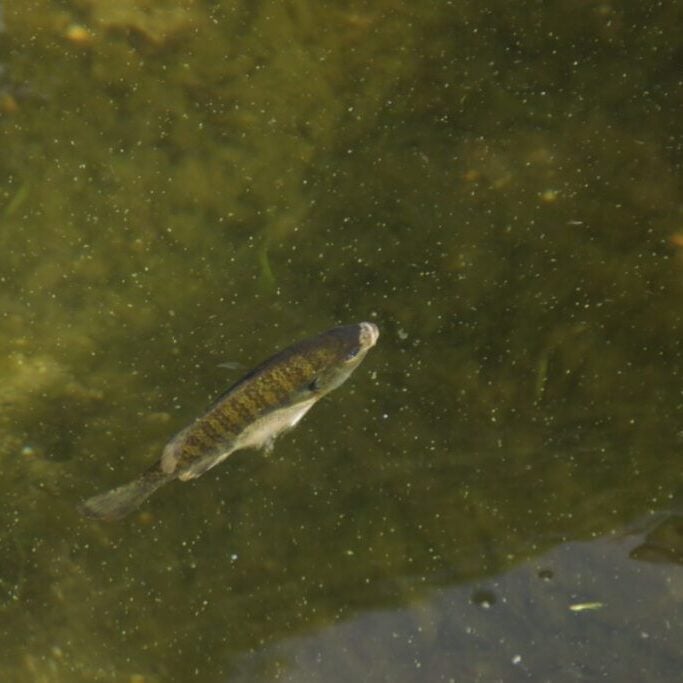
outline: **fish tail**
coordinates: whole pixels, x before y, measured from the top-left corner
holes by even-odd
[[[166,474],[157,467],[153,467],[139,477],[128,483],[88,499],[79,506],[79,510],[83,516],[93,519],[112,521],[121,519],[128,515],[136,509],[161,486],[176,478],[176,474]]]

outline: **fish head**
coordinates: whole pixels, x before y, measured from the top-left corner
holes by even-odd
[[[379,335],[379,329],[374,323],[362,322],[362,323],[334,328],[316,338],[310,352],[309,360],[314,368],[314,379],[310,386],[312,391],[320,396],[328,393],[342,384],[362,362],[368,352],[377,342]]]

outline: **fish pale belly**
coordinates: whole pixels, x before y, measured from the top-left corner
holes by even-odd
[[[264,447],[269,448],[276,437],[283,432],[294,427],[317,401],[317,397],[287,407],[272,411],[263,417],[256,420],[242,431],[228,450],[220,453],[212,453],[201,457],[178,474],[178,478],[182,481],[190,480],[198,477],[227,458],[233,451],[249,448],[258,449]]]
[[[165,445],[159,462],[161,471],[167,474],[174,474],[182,456],[182,450],[185,438],[194,425],[194,424],[183,429],[179,432]]]

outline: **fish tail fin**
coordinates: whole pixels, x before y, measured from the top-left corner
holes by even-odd
[[[161,486],[176,478],[174,474],[163,473],[158,467],[153,467],[139,477],[128,483],[88,499],[79,506],[79,510],[83,516],[93,519],[112,521],[121,519],[133,512],[138,507]]]

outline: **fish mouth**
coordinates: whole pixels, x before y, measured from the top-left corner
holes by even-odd
[[[379,336],[379,328],[374,323],[368,322],[362,322],[360,325],[360,333],[359,338],[360,344],[363,349],[368,349],[375,345]]]

